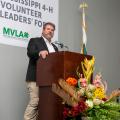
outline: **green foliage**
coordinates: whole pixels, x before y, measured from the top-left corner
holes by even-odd
[[[115,102],[109,101],[111,102],[107,102],[103,104],[101,104],[101,108],[102,106],[103,108],[117,111],[120,111],[120,104]]]
[[[118,103],[117,103],[110,101],[111,102],[107,102],[103,104],[99,105],[99,107],[94,107],[90,110],[86,112],[88,112],[88,117],[89,115],[88,120],[120,120],[120,104]]]

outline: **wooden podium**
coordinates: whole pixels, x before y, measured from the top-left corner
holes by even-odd
[[[81,61],[83,61],[86,56],[87,59],[91,59],[92,57],[93,56],[85,55],[84,55],[77,53],[65,51],[61,51],[61,52],[50,53],[45,59],[40,58],[37,63],[37,73],[36,71],[37,77],[37,84],[39,87],[39,95],[40,99],[39,100],[39,104],[38,108],[39,112],[38,119],[36,120],[63,120],[63,110],[62,99],[60,98],[52,92],[51,86],[53,82],[57,82],[59,78],[61,78],[65,79],[71,76],[77,78],[76,73],[76,69],[79,65],[80,70],[79,68],[80,73],[82,73],[81,65]]]

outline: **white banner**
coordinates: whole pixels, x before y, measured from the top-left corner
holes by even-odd
[[[58,39],[58,0],[0,0],[0,43],[5,44],[16,46],[25,47],[27,47],[28,41],[33,37],[40,37],[43,24],[46,22],[53,22],[56,26],[55,37],[54,35],[53,41],[59,40]]]

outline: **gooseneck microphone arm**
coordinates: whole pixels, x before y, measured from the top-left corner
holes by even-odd
[[[62,49],[64,46],[64,44],[57,41],[56,41],[52,43],[59,45]]]
[[[58,45],[59,46],[61,47],[59,48],[67,48],[65,49],[69,50],[69,47],[64,45],[64,44],[58,41],[54,41],[53,43]]]

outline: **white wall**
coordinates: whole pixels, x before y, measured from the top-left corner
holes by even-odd
[[[28,96],[26,94],[25,77],[27,66],[28,60],[26,54],[26,49],[24,48],[9,46],[4,45],[0,45],[0,81],[0,120],[21,120],[23,119],[23,115],[25,107],[27,103]]]
[[[120,42],[119,38],[120,32],[120,26],[119,22],[120,20],[120,16],[119,12],[120,8],[119,9],[120,1],[118,0],[99,0],[95,1],[91,0],[89,2],[89,8],[88,17],[89,23],[88,21],[89,26],[88,41],[88,50],[90,53],[91,54],[95,55],[96,59],[96,72],[99,71],[101,71],[103,75],[103,79],[107,80],[108,82],[108,86],[109,92],[112,91],[112,90],[120,87],[120,77],[119,79],[120,72],[119,67],[120,69],[120,62],[119,64],[120,58],[119,48]]]
[[[120,43],[119,39],[120,31],[120,23],[119,25],[120,17],[120,13],[119,15],[120,7],[119,9],[120,1],[118,0],[88,0],[87,2],[89,6],[88,10],[87,11],[88,33],[88,41],[87,45],[88,53],[95,56],[96,60],[96,71],[101,70],[103,75],[103,79],[108,80],[109,86],[109,90],[111,91],[113,89],[120,87],[120,83],[119,79],[120,69],[119,71],[120,66],[119,62],[120,60],[119,47]],[[28,101],[28,97],[26,92],[25,79],[28,61],[25,48],[22,48],[4,45],[0,45],[0,120],[22,120],[23,118],[23,114]],[[81,18],[80,13],[78,9],[79,8],[80,0],[59,0],[60,5],[59,22],[59,40],[67,45],[68,45],[70,50],[76,52],[80,52],[80,46],[82,35],[80,22]]]

